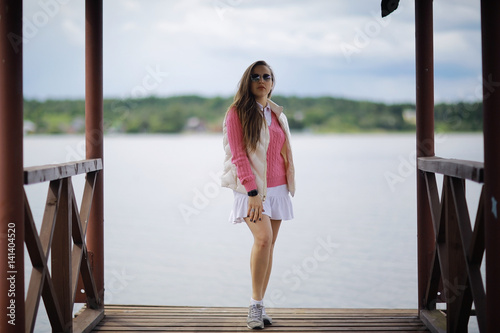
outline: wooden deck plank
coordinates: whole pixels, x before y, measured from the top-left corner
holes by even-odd
[[[93,332],[248,332],[246,325],[247,308],[235,307],[199,307],[173,306],[107,305],[105,309],[105,318],[94,328]],[[270,332],[408,332],[430,332],[419,318],[417,310],[395,309],[360,309],[292,308],[280,308],[278,309],[268,309],[268,313],[273,317],[274,324],[264,329]]]

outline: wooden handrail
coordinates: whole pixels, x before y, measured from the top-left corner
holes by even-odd
[[[452,177],[474,181],[480,183],[484,183],[484,163],[480,162],[455,159],[447,159],[439,157],[419,157],[417,160],[419,170],[429,172],[441,174]]]
[[[432,331],[440,332],[444,329],[450,332],[465,331],[472,312],[471,305],[475,304],[475,313],[480,331],[485,333],[486,319],[486,295],[480,270],[485,249],[484,212],[484,191],[481,192],[475,223],[472,225],[467,206],[465,191],[465,179],[484,184],[484,168],[483,163],[471,161],[433,157],[419,157],[418,162],[418,168],[424,176],[434,231],[435,248],[424,300],[424,307],[421,312],[421,318]],[[441,311],[435,311],[438,298],[445,299],[447,307],[446,317]],[[441,197],[439,196],[435,173],[444,175]]]
[[[30,167],[24,168],[24,184],[26,185],[61,179],[85,173],[101,170],[103,167],[101,159],[91,159],[87,160],[84,160],[73,162],[58,164],[47,165]]]
[[[82,332],[91,330],[104,316],[103,303],[98,294],[87,249],[85,239],[97,176],[102,169],[102,159],[92,159],[74,162],[25,168],[24,177],[26,185],[50,181],[45,211],[39,232],[37,229],[26,194],[24,199],[25,213],[25,242],[33,267],[25,302],[27,332],[33,332],[40,301],[42,296],[53,331],[70,332]],[[80,174],[86,174],[81,205],[77,205],[71,177]],[[87,303],[87,308],[72,320],[72,314],[77,298]],[[82,287],[85,291],[82,297],[76,297]],[[83,287],[77,286],[80,277]]]

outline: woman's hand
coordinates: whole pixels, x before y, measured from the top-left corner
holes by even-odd
[[[260,221],[262,218],[263,207],[262,200],[260,196],[261,195],[255,195],[257,196],[248,197],[248,208],[247,217],[251,218],[250,219],[250,222],[254,222],[254,223],[258,220]]]

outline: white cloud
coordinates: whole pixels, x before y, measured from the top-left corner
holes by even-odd
[[[68,38],[68,42],[83,48],[85,47],[85,29],[84,25],[78,23],[70,19],[64,18],[61,25],[61,29]]]
[[[159,68],[170,75],[150,93],[160,95],[191,93],[232,95],[243,70],[252,62],[258,59],[269,60],[278,77],[277,93],[286,94],[319,95],[329,94],[355,98],[378,99],[386,101],[414,100],[414,3],[402,1],[399,8],[387,18],[380,18],[380,1],[308,1],[220,0],[209,1],[199,0],[170,1],[154,0],[105,0],[104,5],[104,68],[106,96],[127,96],[135,86],[140,85],[149,68]],[[460,98],[460,91],[466,91],[465,85],[475,80],[480,68],[480,53],[478,4],[465,0],[443,0],[435,3],[435,29],[436,81],[451,84],[435,95],[445,99]],[[39,48],[65,47],[72,52],[81,52],[84,44],[84,5],[74,0],[59,6],[58,12],[33,40],[26,56],[25,95],[35,97],[69,95],[73,93],[39,84],[32,66],[41,62],[36,56],[51,54]],[[43,9],[32,2],[27,3],[26,15],[32,15]],[[47,68],[57,71],[57,65],[36,70],[37,75],[56,75]],[[460,80],[446,81],[451,72],[461,76]],[[69,75],[68,80],[83,80],[83,77]],[[350,55],[345,50],[346,44],[352,47]],[[51,63],[51,58],[43,58],[42,62]],[[81,58],[83,54],[67,55]]]
[[[126,1],[121,1],[120,4],[116,3],[115,5],[119,5],[123,6],[123,8],[131,12],[135,12],[143,8],[140,2],[141,1],[133,0],[128,0]]]

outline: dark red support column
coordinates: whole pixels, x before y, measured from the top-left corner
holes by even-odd
[[[103,28],[102,24],[103,16],[103,9],[102,0],[86,0],[86,102],[85,106],[86,114],[86,159],[99,158],[103,159]],[[87,244],[88,250],[93,257],[93,273],[96,283],[97,290],[102,304],[104,297],[104,227],[103,178],[104,174],[102,170],[97,178],[87,234]]]
[[[486,283],[487,333],[498,332],[500,324],[500,221],[500,102],[500,18],[500,2],[496,0],[481,0],[481,9],[482,51],[483,95],[484,133],[485,205],[485,227],[486,267]]]
[[[23,98],[22,45],[22,1],[14,0],[0,0],[0,332],[25,332],[24,279],[24,205],[23,182]]]
[[[433,56],[433,0],[415,0],[415,27],[416,49],[416,108],[417,122],[416,126],[417,144],[417,157],[434,156],[434,79]],[[422,173],[417,170],[417,213],[418,253],[418,299],[419,309],[424,309],[427,304],[423,304],[433,256],[434,246],[434,234],[431,215],[427,196],[425,180]]]

